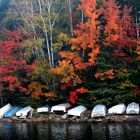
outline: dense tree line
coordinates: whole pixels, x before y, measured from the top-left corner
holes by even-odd
[[[0,0],[0,26],[1,30],[0,41],[0,85],[1,105],[5,102],[10,102],[14,104],[27,104],[38,105],[47,102],[52,104],[56,102],[68,101],[74,104],[83,104],[90,108],[95,104],[102,103],[109,106],[121,102],[127,103],[131,101],[140,101],[140,80],[139,76],[140,70],[139,64],[140,60],[139,19],[139,11],[140,9],[138,0],[134,1],[106,0],[23,0]]]

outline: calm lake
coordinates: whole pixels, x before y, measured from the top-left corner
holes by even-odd
[[[100,123],[92,124],[82,123],[84,124],[76,123],[77,124],[71,123],[40,123],[36,124],[24,123],[0,123],[0,140],[110,140],[140,140],[140,123],[116,123],[104,124]]]

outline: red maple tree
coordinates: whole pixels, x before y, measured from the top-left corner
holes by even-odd
[[[26,70],[27,69],[27,65],[25,60],[23,58],[24,54],[21,45],[22,47],[23,39],[17,31],[10,31],[6,29],[4,29],[2,33],[3,37],[4,38],[0,40],[0,75],[1,91],[6,88],[8,88],[9,91],[13,91],[16,89],[17,89],[22,92],[24,92],[26,89],[21,85],[20,78],[20,71]]]

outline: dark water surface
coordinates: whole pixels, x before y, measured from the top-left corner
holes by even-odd
[[[78,124],[70,123],[41,123],[37,124],[19,123],[0,123],[0,140],[140,140],[140,123],[112,123],[108,124],[100,123],[92,124],[82,123],[84,124],[76,123]]]

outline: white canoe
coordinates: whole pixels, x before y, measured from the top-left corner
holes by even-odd
[[[122,103],[123,104],[119,104],[112,107],[108,110],[108,114],[124,114],[126,110],[126,105]]]
[[[80,115],[85,112],[87,109],[85,106],[79,105],[81,106],[78,106],[69,110],[68,113],[68,115],[78,116],[82,116]]]
[[[16,111],[16,116],[22,118],[32,117],[33,113],[33,108],[29,106],[23,108],[22,109],[17,112]]]
[[[139,114],[140,112],[140,108],[138,103],[133,102],[129,104],[128,105],[126,109],[126,114]]]
[[[44,106],[37,108],[37,112],[39,113],[44,112],[49,112],[50,110],[50,106],[48,105],[44,105]]]
[[[99,104],[95,106],[92,111],[91,116],[92,117],[104,117],[106,114],[106,106],[101,104]]]
[[[4,106],[1,108],[0,109],[0,119],[2,119],[5,113],[11,109],[12,107],[12,106],[9,102],[8,104]]]
[[[69,103],[64,103],[56,105],[51,108],[51,112],[55,112],[59,111],[66,112],[71,108],[71,104]]]

